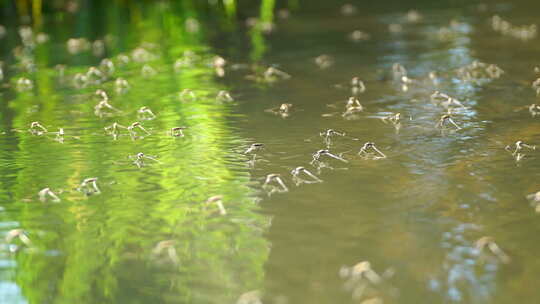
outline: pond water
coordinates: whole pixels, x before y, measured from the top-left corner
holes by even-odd
[[[0,288],[0,303],[536,303],[540,302],[539,219],[534,195],[540,188],[540,136],[538,97],[532,81],[540,77],[539,42],[533,26],[539,5],[525,1],[381,3],[346,6],[344,2],[270,1],[243,6],[227,0],[224,7],[193,1],[154,4],[80,1],[78,6],[33,15],[34,27],[20,27],[15,8],[7,4],[2,9],[0,116]],[[352,77],[358,77],[366,87],[351,84]],[[350,96],[361,104],[346,106]]]

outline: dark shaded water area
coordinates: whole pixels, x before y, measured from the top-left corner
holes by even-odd
[[[538,91],[540,45],[534,25],[540,4],[526,1],[350,2],[267,1],[244,3],[240,1],[200,1],[144,3],[81,1],[77,7],[45,8],[44,13],[21,18],[21,7],[4,4],[0,21],[6,32],[1,36],[0,143],[0,303],[536,303],[540,302],[538,246],[540,187],[540,137]],[[366,86],[350,84],[355,76]],[[350,97],[356,98],[359,103],[347,106]]]

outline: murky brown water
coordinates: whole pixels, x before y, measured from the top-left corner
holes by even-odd
[[[4,40],[4,77],[2,81],[0,121],[0,196],[2,209],[0,227],[7,237],[1,248],[0,303],[235,303],[242,294],[244,303],[308,303],[500,303],[537,303],[540,299],[537,254],[540,223],[535,203],[526,197],[540,190],[540,121],[531,105],[539,102],[532,84],[540,75],[535,69],[540,46],[538,38],[517,28],[536,22],[534,4],[521,3],[420,4],[408,7],[392,3],[358,7],[355,15],[343,16],[340,3],[297,7],[285,20],[276,14],[276,28],[270,35],[253,30],[208,30],[213,22],[200,17],[199,32],[190,30],[177,5],[133,6],[127,14],[117,4],[110,15],[89,20],[106,24],[104,30],[65,30],[62,22],[49,20],[49,42],[24,47],[17,57],[12,48],[21,44],[15,26],[5,23],[8,33]],[[91,42],[106,34],[115,37],[105,41],[105,53],[93,56],[90,49],[75,55],[65,52],[68,37],[88,37]],[[116,69],[94,83],[74,80],[76,73],[88,76],[88,67],[106,57],[110,57]],[[101,97],[94,92],[104,88],[114,109],[95,112]],[[116,123],[128,128],[137,120],[143,127],[108,134],[104,129]],[[356,76],[365,83],[366,92],[351,92],[351,79]],[[363,111],[347,111],[346,103],[354,93]],[[27,131],[33,121],[38,121],[49,131],[43,135]],[[38,192],[48,186],[61,202],[50,196],[40,203]],[[291,170],[304,166],[304,184],[294,179]],[[91,184],[80,186],[83,179],[97,177],[98,194]],[[215,55],[228,59],[222,76]],[[114,11],[127,25],[114,28]],[[171,128],[183,126],[183,136],[171,136]],[[262,143],[265,148],[243,153],[254,143]],[[320,133],[330,129],[338,131],[327,140]],[[272,177],[265,183],[269,174],[279,174],[285,189]],[[269,65],[291,76],[268,73]],[[63,77],[54,66],[59,63],[67,65]],[[156,116],[136,112],[145,105]],[[62,142],[55,133],[60,127],[66,131]],[[65,22],[74,26],[86,23],[70,19]],[[21,77],[31,79],[32,88],[27,88]],[[129,87],[117,83],[116,78],[127,79]],[[226,97],[221,91],[228,90],[234,102]],[[399,74],[397,62],[408,72]]]

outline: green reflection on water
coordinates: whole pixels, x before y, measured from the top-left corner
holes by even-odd
[[[250,178],[237,148],[246,143],[227,125],[232,106],[215,101],[217,92],[226,88],[216,80],[213,68],[205,63],[183,68],[176,74],[172,64],[188,49],[207,59],[211,58],[204,31],[189,31],[186,18],[197,18],[197,10],[188,2],[151,6],[130,3],[129,7],[117,3],[107,8],[107,13],[99,19],[104,32],[116,38],[107,47],[107,57],[114,58],[128,47],[149,43],[155,44],[146,48],[158,57],[146,63],[158,72],[149,79],[140,74],[143,64],[132,62],[121,68],[116,58],[117,68],[111,81],[79,90],[73,89],[70,79],[75,73],[87,71],[88,63],[95,61],[89,51],[69,58],[65,53],[65,39],[40,45],[28,56],[34,60],[38,69],[34,74],[14,70],[10,81],[13,85],[20,77],[29,77],[36,84],[31,92],[6,92],[4,98],[10,104],[1,117],[5,129],[18,129],[3,139],[12,150],[2,149],[0,169],[7,172],[0,179],[6,201],[7,215],[30,234],[34,248],[22,250],[13,256],[17,264],[12,277],[29,303],[142,303],[163,302],[186,303],[229,303],[242,293],[260,287],[269,245],[262,236],[268,224],[268,218],[258,214],[253,191],[248,185]],[[132,141],[125,135],[114,142],[102,129],[116,121],[126,126],[137,120],[136,109],[147,105],[158,115],[157,119],[142,123],[154,134],[142,140]],[[94,93],[97,88],[106,88],[115,107],[123,110],[124,115],[99,120],[93,113],[96,100]],[[35,136],[25,131],[32,121],[39,121],[51,131],[66,128],[66,140],[63,145],[44,136]],[[74,190],[84,178],[98,176],[102,194],[86,197]],[[37,201],[37,192],[46,187],[63,191],[60,204],[43,204]],[[157,157],[160,161],[139,169],[126,157],[140,152]],[[221,194],[228,216],[219,216],[214,205],[205,205],[206,198]],[[128,79],[132,89],[125,95],[114,94],[113,80],[118,77]],[[67,58],[65,83],[56,78],[54,67],[60,58]],[[194,89],[199,98],[196,102],[179,102],[178,93],[185,89]],[[75,18],[75,31],[91,36],[94,29],[83,28],[94,23]],[[176,126],[188,126],[185,138],[173,138],[165,132]],[[175,242],[160,253],[158,242],[170,240]],[[95,18],[83,10],[81,19]],[[229,1],[228,14],[234,9],[234,2]],[[73,35],[65,30],[63,38]]]

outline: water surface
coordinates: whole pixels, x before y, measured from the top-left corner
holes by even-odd
[[[33,30],[47,32],[50,41],[22,48],[16,23],[6,19],[7,34],[3,39],[4,78],[1,91],[0,142],[1,197],[0,230],[6,235],[13,229],[24,229],[32,243],[26,246],[17,239],[0,247],[0,300],[8,303],[235,303],[241,295],[259,289],[264,303],[361,303],[376,298],[388,303],[538,303],[537,235],[540,229],[538,215],[525,196],[539,190],[539,150],[523,151],[527,155],[518,162],[505,147],[519,141],[540,145],[539,121],[525,107],[538,101],[531,83],[540,75],[533,70],[540,45],[537,38],[525,41],[493,30],[490,20],[495,13],[516,25],[534,24],[534,6],[521,2],[404,5],[399,3],[362,6],[351,16],[341,15],[341,2],[311,5],[276,3],[275,16],[256,6],[238,9],[237,19],[172,4],[92,7],[77,13],[44,14],[44,27]],[[112,59],[116,70],[103,81],[77,88],[72,79],[106,57]],[[429,100],[434,91],[441,91],[461,101],[465,107],[455,110],[452,117],[461,129],[435,127],[446,109]],[[342,116],[353,76],[361,77],[367,90],[357,96],[366,110],[352,117]],[[480,76],[466,80],[456,71],[477,61],[498,65],[505,72],[499,77]],[[105,53],[94,56],[91,48],[74,55],[66,51],[66,40],[75,37],[105,41]],[[356,281],[343,277],[344,269],[366,260],[384,280],[374,285],[366,276]],[[246,77],[273,65],[292,76],[272,83],[256,82]],[[100,88],[107,91],[112,105],[122,111],[98,118],[94,112]],[[139,120],[150,135],[139,129],[134,139],[122,128],[116,140],[103,129],[115,122],[125,126]],[[289,172],[302,165],[324,182],[295,186]],[[244,16],[260,16],[276,23],[273,33],[244,27]],[[347,162],[331,160],[324,169],[313,165],[311,155],[322,148],[342,156]],[[474,244],[487,235],[512,259],[508,263],[488,250],[480,252]],[[267,174],[279,173],[290,191],[270,194],[263,185]],[[53,133],[64,127],[64,142],[57,142],[54,134],[32,135],[27,128],[36,120]],[[374,142],[386,159],[364,159],[357,154],[365,142]],[[84,178],[98,177],[99,194],[87,195],[77,190]],[[402,80],[391,77],[394,63],[404,65],[412,82],[404,88]],[[40,202],[38,192],[47,186],[60,196],[61,202]],[[319,133],[329,128],[346,134],[327,145]],[[226,58],[225,76],[220,78],[213,64],[217,55]],[[290,115],[284,116],[267,111],[284,103],[293,104]],[[243,152],[253,143],[264,143],[265,149],[256,153],[255,161]],[[334,64],[323,70],[313,60],[323,54],[331,56]],[[125,94],[115,91],[115,78],[125,78],[131,86]],[[33,89],[18,92],[17,81],[24,77],[33,81]],[[146,121],[136,113],[143,106],[150,108],[157,118]],[[356,29],[369,34],[368,40],[353,42],[348,36]],[[401,113],[400,126],[379,119],[393,113]],[[227,214],[220,214],[218,206],[206,199],[219,194]],[[158,160],[145,159],[142,168],[133,163],[139,151]],[[408,10],[417,9],[422,18],[414,22],[406,19]],[[168,131],[185,125],[184,137],[172,137]],[[221,90],[229,91],[234,102],[215,98]],[[196,99],[180,98],[180,91],[192,89]],[[175,67],[175,62],[190,57],[194,63]],[[198,32],[186,24],[186,20],[198,20]],[[401,24],[401,31],[389,31],[391,24]],[[288,19],[277,12],[288,7]],[[56,65],[65,64],[63,77]]]

